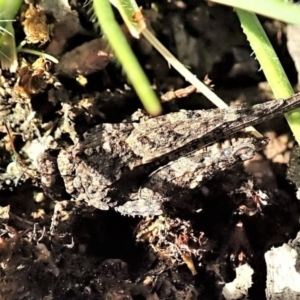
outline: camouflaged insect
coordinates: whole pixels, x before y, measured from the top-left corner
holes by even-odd
[[[167,187],[173,187],[183,189],[192,189],[213,177],[217,173],[233,166],[239,162],[252,158],[255,152],[261,150],[267,143],[267,139],[257,139],[251,136],[241,136],[230,144],[222,144],[222,147],[208,147],[204,153],[201,148],[227,137],[245,128],[274,117],[300,106],[300,93],[288,99],[272,101],[250,107],[244,105],[225,109],[219,109],[188,111],[183,110],[136,123],[102,124],[95,127],[73,146],[61,151],[56,160],[57,166],[52,165],[53,161],[44,154],[39,161],[39,168],[45,192],[53,198],[59,201],[57,193],[51,194],[51,190],[57,190],[56,184],[62,176],[66,192],[77,200],[83,200],[94,207],[104,210],[114,207],[122,214],[133,215],[157,215],[162,213],[162,203],[172,200],[176,193]]]

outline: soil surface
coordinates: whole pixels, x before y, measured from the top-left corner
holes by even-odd
[[[295,143],[284,118],[278,118],[257,126],[257,130],[271,139],[265,150],[233,170],[225,171],[191,193],[192,202],[178,209],[168,202],[170,214],[151,218],[133,218],[121,215],[114,210],[102,211],[88,205],[83,201],[75,201],[64,191],[57,193],[63,198],[51,199],[44,192],[35,161],[40,152],[50,150],[57,156],[59,151],[71,145],[88,130],[101,123],[119,123],[127,119],[142,106],[101,34],[101,30],[92,21],[91,7],[83,1],[43,1],[23,6],[14,24],[17,44],[26,38],[28,44],[23,48],[44,51],[60,60],[56,64],[25,52],[19,52],[19,66],[16,73],[1,70],[0,103],[0,273],[0,299],[203,299],[223,299],[222,290],[224,283],[234,280],[236,266],[247,263],[254,269],[253,284],[249,291],[249,299],[265,299],[266,275],[264,253],[273,246],[278,246],[294,237],[299,229],[299,201],[296,197],[299,168],[299,150],[295,149],[288,169],[291,153]],[[171,1],[157,1],[157,9],[153,9],[150,1],[138,1],[149,27],[160,41],[200,79],[209,78],[215,92],[228,104],[245,103],[251,105],[272,99],[272,94],[268,87],[239,24],[237,17],[230,8],[208,4],[204,1]],[[116,16],[158,96],[162,97],[166,93],[190,86],[146,40],[131,38],[116,11]],[[262,23],[292,83],[297,84],[297,73],[286,46],[285,25],[262,17]],[[200,94],[195,92],[183,97],[164,102],[164,113],[181,109],[202,109],[213,108],[212,104]]]

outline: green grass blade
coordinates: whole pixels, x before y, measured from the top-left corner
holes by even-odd
[[[241,23],[243,29],[260,65],[273,92],[276,98],[285,98],[295,94],[292,87],[273,48],[269,40],[256,15],[250,12],[239,9],[235,9]],[[300,110],[295,110],[295,111],[285,114],[288,123],[298,143],[300,143]]]
[[[95,12],[102,30],[105,35],[117,58],[121,64],[125,72],[147,111],[152,115],[157,115],[161,113],[161,105],[152,88],[144,72],[138,62],[114,17],[112,9],[109,0],[94,0],[93,4]]]
[[[296,24],[300,24],[300,5],[295,4],[280,0],[208,0],[215,3],[222,4],[245,10],[275,19],[288,23]]]
[[[0,33],[1,31],[0,40],[0,59],[1,65],[3,69],[8,69],[12,72],[16,71],[18,64],[17,57],[17,53],[15,41],[14,32],[11,20],[13,20],[19,9],[23,1],[21,0],[13,0],[9,1],[5,0],[0,0]]]
[[[23,1],[21,0],[10,0],[12,1],[4,0],[0,0],[0,27],[5,27],[6,21],[7,20],[13,20],[19,9]]]

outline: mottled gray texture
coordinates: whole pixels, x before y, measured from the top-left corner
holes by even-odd
[[[217,173],[232,167],[239,162],[252,158],[256,151],[260,150],[267,144],[267,139],[257,139],[248,134],[240,133],[233,138],[232,134],[237,132],[244,128],[277,116],[300,105],[299,93],[288,99],[271,101],[251,107],[242,106],[219,109],[188,111],[184,110],[150,119],[144,119],[138,123],[100,124],[84,135],[83,139],[73,146],[61,151],[57,158],[57,170],[53,165],[53,158],[48,165],[43,158],[39,167],[45,190],[49,193],[51,182],[55,183],[52,189],[59,190],[56,185],[58,172],[63,179],[66,192],[76,199],[85,201],[97,208],[104,210],[114,207],[122,214],[147,216],[161,214],[163,202],[170,201],[182,190],[194,189],[213,177]],[[212,144],[226,138],[227,142]],[[51,174],[56,178],[51,180]],[[207,149],[201,149],[208,145]]]

